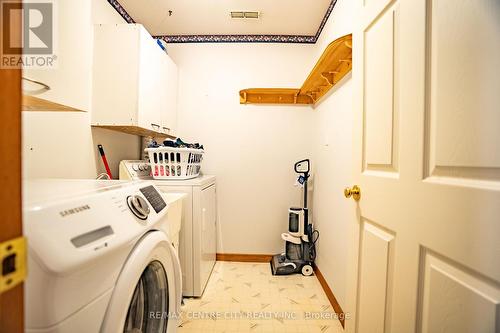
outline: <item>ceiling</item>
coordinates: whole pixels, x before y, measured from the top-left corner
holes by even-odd
[[[315,36],[319,30],[323,19],[335,2],[330,0],[119,0],[113,2],[122,6],[126,13],[136,22],[144,25],[151,34],[157,36],[202,35],[280,35]],[[231,19],[230,11],[258,11],[262,14],[260,19]],[[172,11],[171,17],[168,11]]]

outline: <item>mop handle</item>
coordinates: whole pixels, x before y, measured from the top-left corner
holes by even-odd
[[[112,179],[112,176],[111,171],[108,164],[103,147],[100,143],[98,146],[99,152],[106,170],[107,173],[110,179]]]

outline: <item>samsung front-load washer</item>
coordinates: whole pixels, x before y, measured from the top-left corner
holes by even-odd
[[[180,266],[176,253],[162,224],[169,222],[164,220],[168,209],[157,188],[150,182],[74,181],[39,180],[25,182],[24,230],[29,243],[28,258],[29,272],[25,287],[26,321],[26,332],[90,333],[94,332],[111,333],[124,332],[171,333],[177,330],[182,288]]]
[[[203,175],[189,180],[154,180],[150,174],[150,168],[148,163],[144,161],[125,160],[120,162],[120,179],[127,180],[151,180],[163,193],[183,193],[187,195],[184,200],[179,253],[183,277],[183,295],[190,297],[201,297],[210,277],[216,261],[217,239],[217,188],[216,177],[212,175]]]

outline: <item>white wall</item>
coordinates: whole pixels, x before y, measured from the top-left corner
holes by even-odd
[[[348,231],[348,223],[352,223],[353,213],[351,200],[346,200],[343,195],[343,188],[352,185],[352,135],[353,91],[351,74],[347,74],[325,97],[316,107],[313,116],[314,138],[311,145],[314,152],[314,158],[313,219],[320,234],[317,250],[317,264],[342,307],[346,303],[348,240],[346,236]],[[316,45],[317,58],[330,42],[341,36],[352,33],[354,13],[353,0],[339,0],[336,5]]]
[[[25,70],[23,75],[46,83],[51,87],[50,91],[37,96],[87,111],[87,113],[35,112],[23,112],[23,160],[24,178],[95,178],[97,174],[104,171],[101,161],[96,148],[97,144],[103,144],[114,176],[118,176],[118,164],[121,159],[135,159],[139,157],[140,139],[136,136],[128,135],[101,129],[91,129],[90,124],[92,81],[93,25],[100,23],[123,23],[123,20],[105,0],[73,0],[57,2],[59,24],[58,35],[58,68],[53,70]]]
[[[305,106],[240,105],[238,92],[242,89],[253,87],[299,87],[312,67],[311,56],[314,45],[266,44],[170,44],[168,48],[169,53],[179,67],[179,116],[178,121],[179,133],[188,140],[199,141],[205,145],[206,151],[203,169],[205,173],[218,175],[219,227],[219,253],[278,253],[284,249],[279,235],[287,229],[287,207],[299,203],[300,191],[293,186],[295,179],[293,164],[297,160],[311,156],[312,108]]]
[[[169,44],[168,51],[180,69],[179,96],[179,133],[188,139],[203,142],[207,150],[204,171],[218,175],[219,185],[218,195],[220,224],[219,253],[279,253],[284,245],[279,236],[287,228],[287,210],[289,206],[300,203],[300,191],[292,186],[295,178],[292,166],[296,160],[309,157],[313,159],[313,218],[321,234],[318,249],[317,263],[341,305],[345,303],[346,293],[347,241],[345,235],[352,212],[350,202],[343,198],[343,188],[351,183],[352,175],[351,161],[352,99],[351,74],[347,75],[313,110],[307,107],[256,105],[240,105],[238,95],[240,89],[252,87],[299,87],[328,44],[336,38],[352,32],[353,7],[351,1],[339,0],[319,40],[316,45],[262,44]]]

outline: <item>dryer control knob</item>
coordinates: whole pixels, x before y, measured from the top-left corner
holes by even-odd
[[[127,196],[127,204],[132,213],[138,218],[142,220],[146,220],[147,219],[150,212],[150,209],[148,204],[146,200],[142,197],[138,195]]]

